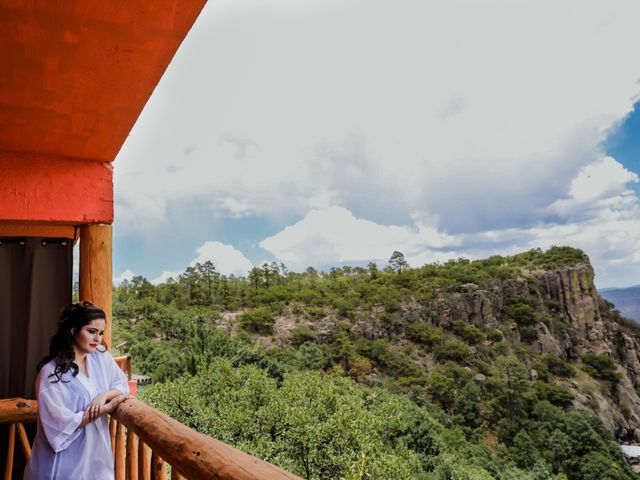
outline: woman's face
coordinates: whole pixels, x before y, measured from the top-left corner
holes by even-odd
[[[75,347],[78,353],[91,353],[95,351],[98,346],[102,344],[105,326],[105,319],[96,319],[83,326],[79,331],[75,332],[74,337]]]

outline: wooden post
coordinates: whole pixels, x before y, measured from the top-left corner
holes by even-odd
[[[117,421],[114,417],[110,416],[109,419],[109,427],[110,439],[114,461],[115,463],[116,447],[116,441]]]
[[[31,449],[24,425],[21,423],[17,423],[17,430],[20,440],[24,455],[27,462],[28,462],[31,454]]]
[[[119,421],[116,428],[115,457],[115,464],[114,468],[115,472],[115,480],[125,480],[125,462],[126,434],[124,424],[123,426]]]
[[[172,467],[171,468],[171,480],[186,480],[185,477],[180,474],[176,468]]]
[[[9,432],[6,463],[4,477],[5,480],[11,480],[14,460],[15,436],[16,428],[16,424],[10,424],[9,428]]]
[[[139,456],[138,454],[139,467],[138,480],[151,480],[151,450],[140,438],[139,443]]]
[[[154,451],[152,454],[151,462],[152,474],[152,480],[166,480],[166,468],[164,460]]]
[[[104,338],[105,343],[111,348],[112,293],[112,226],[101,224],[88,224],[82,226],[80,232],[80,243],[79,296],[80,300],[87,300],[94,303],[105,311],[106,317],[106,326]]]
[[[126,480],[138,480],[139,473],[138,468],[138,452],[139,446],[138,437],[131,430],[127,430],[126,460]]]

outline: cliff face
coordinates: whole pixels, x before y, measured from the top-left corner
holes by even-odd
[[[494,327],[504,326],[503,306],[511,299],[532,298],[536,300],[536,309],[541,317],[554,318],[563,324],[563,329],[551,329],[547,322],[540,321],[536,324],[537,338],[530,343],[533,354],[553,354],[575,365],[579,365],[583,356],[587,354],[604,354],[613,359],[621,379],[615,392],[607,392],[585,374],[565,383],[575,396],[574,407],[589,410],[598,415],[616,436],[621,439],[640,441],[640,398],[636,390],[640,383],[639,343],[633,332],[628,329],[607,303],[603,301],[593,283],[594,273],[590,264],[583,264],[552,271],[547,270],[531,271],[516,280],[507,280],[488,289],[481,289],[471,283],[466,285],[457,293],[439,293],[431,303],[420,310],[423,320],[435,326],[448,327],[455,320],[462,320],[470,325]]]
[[[474,284],[466,284],[455,291],[440,291],[427,304],[405,303],[402,307],[402,320],[390,324],[381,311],[355,322],[354,329],[366,339],[389,338],[401,341],[406,337],[408,326],[419,321],[447,330],[458,320],[478,327],[499,328],[507,338],[519,340],[517,322],[505,317],[504,308],[510,301],[525,299],[535,306],[538,321],[535,325],[535,337],[525,342],[530,346],[531,356],[525,359],[531,368],[539,356],[546,354],[556,355],[576,367],[577,377],[559,381],[574,394],[574,408],[590,411],[599,416],[610,430],[620,439],[640,441],[640,398],[636,390],[640,390],[640,370],[638,329],[634,331],[601,297],[594,285],[594,271],[589,263],[553,270],[538,270],[526,271],[518,278],[492,283],[489,287],[481,288]],[[581,369],[583,357],[588,354],[605,355],[613,360],[621,380],[612,392]],[[325,330],[330,337],[331,326],[327,324]]]

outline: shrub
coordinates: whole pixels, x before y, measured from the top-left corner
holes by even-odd
[[[475,345],[481,342],[485,339],[485,335],[477,327],[473,326],[465,326],[462,332],[461,336],[468,344]]]
[[[498,342],[502,340],[503,339],[503,335],[501,331],[497,329],[493,328],[492,328],[488,330],[486,335],[488,340],[492,341],[493,342]]]
[[[273,333],[273,326],[275,322],[275,319],[270,309],[266,307],[262,307],[245,312],[239,316],[239,319],[241,328],[253,333],[265,334],[269,334]]]
[[[408,333],[409,338],[416,343],[427,346],[432,346],[441,342],[444,334],[443,329],[439,327],[432,327],[424,323],[416,323],[409,326]]]
[[[570,365],[566,362],[560,358],[554,355],[549,354],[544,356],[540,359],[547,365],[548,370],[554,375],[564,378],[572,378],[575,374],[575,369]]]
[[[321,307],[308,307],[305,312],[308,318],[309,318],[313,320],[318,320],[323,318],[327,315],[326,314],[325,310]]]
[[[536,309],[534,308],[534,304],[532,300],[527,298],[513,298],[508,300],[503,308],[503,313],[521,326],[531,326],[537,323]]]
[[[546,400],[555,405],[563,408],[567,408],[571,406],[574,398],[574,394],[564,386],[552,383],[551,384],[538,381],[535,383],[535,387],[539,400]]]
[[[601,380],[609,382],[613,385],[617,385],[619,383],[621,376],[616,370],[615,364],[611,358],[603,354],[598,355],[588,354],[583,356],[584,370],[595,379]]]
[[[291,335],[289,339],[290,342],[293,346],[298,347],[307,342],[313,342],[316,340],[316,336],[312,329],[307,326],[303,326],[295,328],[291,331]]]
[[[434,352],[435,356],[439,361],[443,361],[450,360],[458,362],[463,362],[467,360],[471,355],[471,351],[463,344],[459,342],[451,341],[453,342],[448,342],[436,348]]]
[[[520,337],[522,342],[530,343],[538,339],[538,335],[536,327],[531,325],[527,325],[519,327],[519,331]]]

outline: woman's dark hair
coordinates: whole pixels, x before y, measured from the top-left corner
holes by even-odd
[[[77,333],[85,325],[96,319],[105,319],[105,314],[103,310],[92,303],[87,301],[71,304],[62,310],[57,332],[52,338],[50,343],[49,354],[43,358],[37,367],[37,371],[54,358],[56,364],[54,372],[48,376],[57,378],[51,382],[55,383],[62,380],[61,376],[71,370],[74,377],[78,374],[79,368],[74,361],[75,357],[74,346],[74,333]]]

